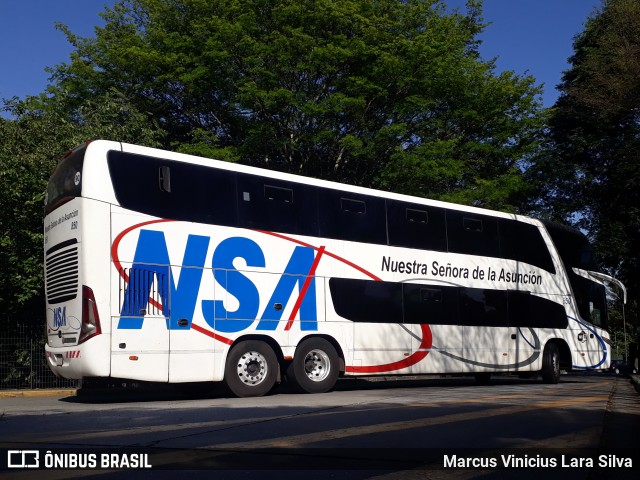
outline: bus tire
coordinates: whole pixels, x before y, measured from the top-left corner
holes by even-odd
[[[322,338],[310,338],[305,340],[297,347],[293,360],[287,370],[287,378],[300,390],[307,393],[323,393],[331,390],[334,386],[339,375],[339,358],[335,348],[330,342]]]
[[[266,343],[254,340],[241,341],[233,347],[228,355],[225,367],[224,381],[228,389],[238,397],[255,397],[264,395],[270,391],[274,386],[278,376],[279,365],[273,349]]]
[[[543,382],[547,384],[557,384],[560,379],[560,361],[558,347],[553,343],[548,343],[545,347],[543,354],[542,369],[541,373]]]

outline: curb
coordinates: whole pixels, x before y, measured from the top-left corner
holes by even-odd
[[[640,393],[640,375],[635,374],[631,374],[630,376],[629,374],[631,384],[632,384],[637,392]]]
[[[30,397],[30,398],[37,397],[67,396],[77,396],[77,388],[71,388],[69,389],[53,389],[31,390],[6,390],[4,391],[0,390],[0,398],[7,398]]]

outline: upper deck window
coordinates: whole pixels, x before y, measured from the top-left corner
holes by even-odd
[[[580,315],[583,319],[606,329],[607,321],[607,304],[605,287],[601,284],[581,277],[574,272],[573,268],[595,271],[599,271],[593,250],[586,236],[576,229],[555,223],[545,221],[544,223],[556,247],[560,257],[564,265],[573,291]]]
[[[493,257],[499,257],[499,238],[497,224],[497,218],[489,215],[482,215],[454,210],[447,210],[446,215],[447,234],[448,244],[448,252]]]
[[[108,164],[116,198],[123,208],[167,219],[235,226],[237,222],[237,212],[235,207],[235,173],[188,163],[116,151],[110,151],[107,155]]]
[[[67,154],[57,165],[49,181],[45,197],[45,212],[50,213],[64,198],[71,197],[80,197],[82,188],[82,172],[87,143]]]

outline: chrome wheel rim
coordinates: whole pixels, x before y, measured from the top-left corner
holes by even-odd
[[[260,353],[255,351],[250,351],[245,353],[239,358],[237,366],[237,375],[241,382],[249,386],[256,386],[263,382],[267,376],[269,369],[266,358]]]
[[[320,382],[324,380],[329,376],[331,368],[331,363],[327,354],[323,350],[313,349],[305,357],[304,361],[305,375],[311,380],[315,382]]]

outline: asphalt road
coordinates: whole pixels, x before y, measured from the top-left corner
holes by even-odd
[[[0,443],[6,449],[35,449],[43,453],[114,452],[144,454],[152,469],[64,470],[33,471],[13,469],[0,472],[2,478],[120,478],[177,478],[185,468],[197,478],[410,478],[534,478],[538,470],[526,468],[501,468],[510,458],[545,470],[544,478],[637,478],[640,474],[640,412],[640,397],[626,378],[603,375],[567,375],[556,385],[545,385],[538,381],[505,377],[494,380],[489,386],[477,386],[472,380],[456,378],[382,381],[344,380],[330,393],[318,395],[295,394],[282,387],[264,398],[233,399],[220,389],[199,398],[188,398],[172,389],[98,392],[88,396],[0,397]],[[612,468],[609,462],[632,460],[632,467]],[[544,466],[553,459],[568,465]],[[479,464],[460,467],[472,457]]]

